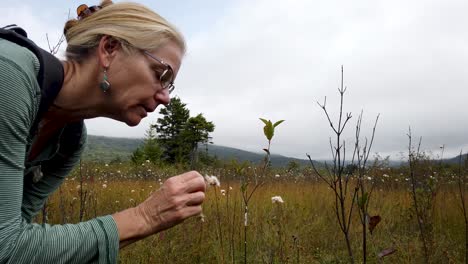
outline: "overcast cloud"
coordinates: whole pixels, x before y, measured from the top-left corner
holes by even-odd
[[[407,132],[410,125],[415,137],[423,136],[423,148],[437,153],[440,145],[446,144],[446,156],[454,156],[462,149],[468,150],[468,81],[466,64],[468,60],[468,35],[465,28],[468,23],[468,1],[444,1],[325,1],[296,0],[290,1],[266,0],[225,2],[203,1],[175,2],[175,8],[148,3],[153,8],[179,27],[187,37],[188,52],[176,82],[176,95],[186,102],[193,116],[201,112],[217,126],[213,136],[215,144],[259,151],[266,145],[259,117],[275,120],[286,119],[278,128],[272,146],[272,153],[304,158],[306,152],[317,158],[329,158],[328,138],[332,135],[324,114],[317,104],[326,97],[331,116],[336,120],[339,104],[340,66],[344,65],[344,83],[348,87],[345,97],[345,111],[354,113],[348,128],[347,141],[351,142],[359,111],[364,110],[363,134],[369,136],[376,116],[380,114],[373,151],[396,158],[407,149]],[[34,12],[34,2],[19,5],[0,5],[4,16],[0,18],[0,25],[13,22],[23,25],[37,42],[45,46],[44,34],[61,31],[66,9],[51,8],[49,12],[59,13],[51,18]],[[153,113],[137,127],[130,128],[111,120],[99,119],[87,121],[89,134],[125,137],[142,137],[149,125],[157,120],[158,114]],[[45,5],[54,6],[55,1],[45,1]]]

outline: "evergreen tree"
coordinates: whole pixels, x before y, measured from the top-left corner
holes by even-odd
[[[132,162],[138,165],[148,160],[154,164],[158,163],[161,159],[162,153],[163,152],[159,144],[155,129],[152,125],[146,132],[146,137],[142,146],[138,147],[133,153],[131,157]]]
[[[180,148],[183,144],[180,134],[184,128],[185,124],[189,118],[189,110],[187,109],[185,104],[181,102],[180,98],[176,97],[171,100],[170,104],[166,107],[161,109],[160,113],[163,117],[157,119],[157,123],[153,125],[158,135],[158,140],[163,150],[163,159],[168,162],[172,163],[176,161],[176,157],[179,157],[181,154],[181,148]]]
[[[138,147],[132,154],[131,159],[132,162],[136,165],[142,164],[146,159],[144,153],[142,149],[142,147]]]
[[[146,159],[155,164],[159,162],[161,159],[163,152],[160,145],[159,144],[156,132],[154,127],[152,126],[151,125],[146,134],[146,136],[143,147],[143,151],[145,155]]]
[[[209,135],[209,133],[213,132],[215,127],[213,123],[208,121],[204,118],[202,114],[198,114],[198,115],[194,117],[190,117],[187,121],[181,135],[184,140],[186,149],[184,153],[190,155],[192,165],[197,162],[198,144],[207,144],[211,138]]]
[[[189,158],[195,159],[198,144],[203,143],[207,144],[210,139],[209,134],[214,131],[214,124],[207,121],[201,113],[194,117],[190,117],[190,113],[185,104],[178,98],[174,98],[168,106],[160,110],[160,114],[164,117],[157,119],[156,125],[153,125],[158,135],[158,141],[163,151],[162,157],[166,161],[170,163],[178,162],[183,163],[187,162]]]

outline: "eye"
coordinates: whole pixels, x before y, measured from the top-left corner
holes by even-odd
[[[160,76],[161,85],[165,88],[167,88],[172,84],[173,80],[173,73],[171,69],[171,68],[168,67]]]
[[[160,81],[161,77],[164,73],[165,70],[158,67],[153,67],[152,69],[154,73],[155,81],[158,82]]]

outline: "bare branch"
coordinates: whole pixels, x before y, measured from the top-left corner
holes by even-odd
[[[372,134],[368,150],[369,150],[366,157],[365,156],[364,167],[367,162],[370,152],[370,150],[373,144],[375,133],[377,125],[380,115],[380,113],[379,113],[376,118],[372,132]],[[366,143],[367,145],[367,141],[366,139]]]
[[[326,109],[326,96],[324,102],[324,103],[322,106],[321,104],[317,102],[318,104],[323,110],[326,116],[330,126],[335,133],[338,133],[333,124],[333,122],[332,122],[327,110]]]
[[[355,201],[359,188],[355,188],[352,201],[351,202],[350,209],[348,217],[347,228],[348,231],[350,226],[351,221],[352,213],[354,206]]]
[[[311,164],[313,169],[318,176],[328,185],[331,187],[332,185],[317,169],[314,163],[309,154],[306,154],[306,155],[308,158]]]
[[[331,140],[331,136],[329,139],[329,143],[332,156],[332,159],[335,160],[336,158],[336,153],[337,149],[333,147],[332,141]]]

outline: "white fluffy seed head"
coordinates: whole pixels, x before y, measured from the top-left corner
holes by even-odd
[[[210,185],[220,187],[220,183],[219,179],[215,176],[213,176],[205,175],[205,181]]]
[[[273,203],[284,203],[284,202],[281,196],[274,196],[271,198],[272,202]]]

